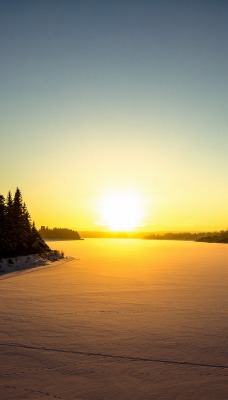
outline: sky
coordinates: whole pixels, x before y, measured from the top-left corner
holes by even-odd
[[[26,0],[1,0],[0,5],[0,192],[5,196],[19,186],[32,218],[38,225],[65,227],[81,230],[94,230],[105,229],[100,220],[99,205],[108,192],[136,193],[144,199],[144,215],[139,228],[147,231],[168,230],[205,230],[226,229],[228,225],[228,108],[228,5],[226,1],[196,0],[187,1],[119,0],[111,1],[93,0]]]

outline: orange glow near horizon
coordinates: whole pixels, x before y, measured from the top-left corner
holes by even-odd
[[[103,226],[107,226],[110,231],[132,231],[143,224],[143,218],[144,214],[142,198],[137,193],[127,192],[116,192],[114,193],[110,193],[105,196],[100,203],[100,214]]]

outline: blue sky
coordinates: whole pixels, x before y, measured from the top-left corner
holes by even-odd
[[[125,187],[140,191],[146,196],[153,212],[148,211],[146,222],[148,229],[158,228],[166,225],[175,228],[190,227],[203,228],[226,227],[228,216],[228,193],[226,180],[228,168],[227,154],[228,146],[227,124],[228,84],[228,43],[228,4],[224,1],[60,1],[22,1],[0,2],[0,49],[1,53],[0,146],[1,151],[0,164],[2,178],[1,190],[3,194],[19,185],[38,224],[53,224],[56,216],[56,224],[78,226],[93,229],[93,221],[97,219],[93,207],[94,199],[102,195],[108,187]],[[43,194],[42,205],[36,200]],[[50,211],[55,201],[57,207]]]

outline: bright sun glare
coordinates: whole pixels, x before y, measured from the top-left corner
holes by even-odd
[[[122,193],[111,193],[104,197],[101,203],[101,216],[103,224],[107,226],[110,230],[115,231],[131,231],[133,230],[142,224],[143,215],[142,198],[138,194],[134,193]]]

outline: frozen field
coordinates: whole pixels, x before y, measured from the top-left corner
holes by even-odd
[[[79,259],[55,264],[0,277],[0,351],[1,355],[0,372],[0,400],[30,399],[35,400],[107,400],[111,399],[128,400],[182,400],[226,400],[228,396],[228,245],[184,242],[104,239],[87,239],[83,241],[51,243],[51,247],[62,250],[68,255]]]

